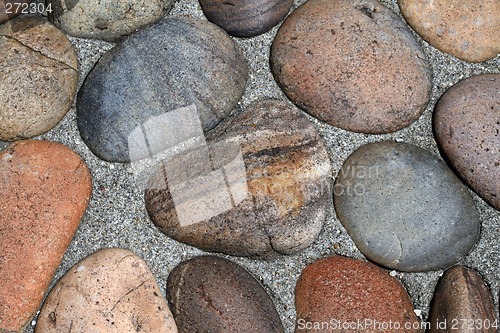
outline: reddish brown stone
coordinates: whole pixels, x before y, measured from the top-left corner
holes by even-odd
[[[436,106],[433,121],[433,125],[437,143],[451,165],[468,185],[480,196],[493,207],[500,211],[500,78],[500,74],[484,74],[464,79],[449,89],[441,98]]]
[[[413,306],[407,293],[398,280],[390,276],[388,272],[368,262],[340,256],[321,259],[307,266],[303,271],[297,283],[295,299],[297,315],[296,333],[323,332],[420,332],[418,320],[413,310]],[[323,325],[321,328],[313,325]],[[372,321],[370,326],[368,320]]]
[[[271,49],[271,67],[276,80],[287,95],[294,103],[315,117],[330,124],[350,131],[376,134],[396,131],[409,125],[418,119],[429,101],[431,85],[431,72],[424,54],[419,44],[403,21],[377,0],[309,0],[290,14],[278,31]]]
[[[87,206],[91,192],[91,176],[86,166],[79,156],[64,145],[48,141],[29,141],[16,142],[0,153],[0,219],[0,313],[0,332],[5,331],[21,332],[36,312],[55,272],[78,226]]]
[[[454,266],[446,271],[440,279],[436,288],[434,297],[431,305],[430,318],[431,328],[428,333],[446,332],[491,333],[495,333],[498,326],[494,312],[494,307],[490,292],[480,275],[473,271],[462,266]]]

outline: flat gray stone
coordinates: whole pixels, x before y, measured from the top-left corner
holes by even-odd
[[[195,105],[203,130],[209,130],[221,121],[230,112],[240,99],[244,91],[248,74],[246,61],[239,47],[224,31],[212,23],[195,18],[181,17],[169,17],[146,29],[140,31],[112,49],[101,58],[87,78],[78,95],[77,102],[77,114],[78,126],[83,140],[96,155],[104,160],[118,162],[128,162],[134,159],[129,149],[129,141],[134,130],[140,130],[149,119],[154,122],[153,117],[161,117],[174,110]]]
[[[334,188],[334,203],[338,217],[361,252],[368,258],[381,265],[403,271],[428,271],[449,267],[468,254],[478,237],[480,227],[479,216],[471,196],[465,187],[443,161],[424,149],[409,144],[386,141],[364,145],[358,149],[346,160],[339,173]]]

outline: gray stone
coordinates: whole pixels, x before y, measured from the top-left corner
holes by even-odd
[[[78,95],[77,102],[77,120],[82,139],[97,156],[107,161],[130,162],[129,139],[133,131],[141,128],[147,121],[183,107],[195,105],[203,130],[209,130],[222,120],[233,108],[242,96],[247,81],[247,67],[245,58],[236,43],[221,29],[212,23],[195,18],[179,17],[169,17],[148,28],[140,31],[115,47],[102,57],[87,78]]]
[[[70,35],[77,37],[99,39],[109,41],[115,41],[126,35],[128,35],[140,28],[153,23],[161,18],[168,13],[175,0],[127,0],[123,1],[103,0],[55,0],[51,1],[52,7],[52,11],[49,15],[49,19],[57,26]]]
[[[175,319],[178,324],[179,333],[204,332],[243,332],[280,333],[284,332],[280,319],[272,300],[256,279],[245,269],[229,260],[214,256],[201,256],[182,262],[170,274],[167,282],[168,298]]]
[[[339,173],[334,186],[334,203],[338,217],[361,252],[367,257],[377,263],[387,267],[403,271],[428,271],[449,267],[465,256],[471,249],[478,237],[480,227],[479,216],[471,196],[466,188],[443,161],[424,149],[408,144],[386,141],[364,145],[358,149],[346,160]]]

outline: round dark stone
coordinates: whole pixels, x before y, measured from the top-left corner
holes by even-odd
[[[243,94],[248,74],[246,61],[241,51],[234,41],[221,29],[209,22],[194,18],[180,17],[169,17],[131,36],[115,47],[102,57],[88,76],[78,95],[77,104],[77,120],[82,139],[97,156],[107,161],[126,162],[130,161],[129,140],[133,131],[141,128],[146,121],[180,108],[195,105],[203,130],[209,130],[221,121],[235,106]]]
[[[377,0],[309,0],[290,14],[280,28],[272,45],[271,52],[271,66],[275,79],[286,94],[294,103],[315,117],[337,127],[356,132],[376,134],[396,131],[409,125],[418,119],[429,101],[432,84],[429,66],[421,47],[404,22]]]
[[[484,74],[465,79],[450,88],[440,99],[436,106],[433,121],[434,130],[439,147],[451,165],[465,182],[480,196],[493,207],[500,211],[500,78],[500,74]]]
[[[200,0],[200,4],[204,13],[208,19],[225,30],[231,35],[239,37],[250,37],[259,35],[269,30],[280,22],[284,18],[291,8],[293,4],[293,0],[220,0]]]
[[[203,332],[243,332],[280,333],[284,332],[279,316],[271,299],[257,280],[242,267],[226,259],[213,256],[201,256],[182,262],[169,275],[167,283],[167,297],[180,333]]]
[[[364,145],[357,150],[346,160],[339,173],[334,186],[334,203],[338,217],[357,246],[364,255],[375,262],[387,267],[403,271],[428,271],[449,267],[465,256],[469,252],[479,236],[479,215],[472,199],[466,188],[443,161],[424,149],[409,144],[386,141]]]

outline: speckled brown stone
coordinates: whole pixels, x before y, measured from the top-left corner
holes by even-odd
[[[440,279],[436,288],[431,307],[429,321],[431,325],[430,333],[442,332],[493,333],[497,332],[498,322],[495,317],[494,306],[489,288],[485,284],[481,276],[472,270],[461,266],[456,266],[447,270]]]
[[[312,123],[293,105],[277,101],[262,101],[249,106],[242,114],[218,127],[208,135],[208,142],[215,149],[211,157],[205,157],[197,151],[188,154],[189,162],[185,162],[186,156],[177,157],[177,162],[169,166],[170,180],[161,173],[152,179],[150,189],[145,192],[146,207],[154,223],[167,235],[177,240],[206,250],[241,256],[266,257],[295,253],[310,245],[317,237],[323,225],[327,205],[331,202],[331,165],[323,143]],[[241,152],[246,175],[243,170],[244,199],[228,210],[218,215],[191,225],[181,226],[169,188],[154,185],[179,179],[186,173],[191,173],[190,180],[210,173],[233,160]],[[205,192],[197,186],[191,186],[182,193],[185,198],[208,197],[221,197],[210,188]],[[231,143],[240,148],[233,151],[217,143]],[[201,208],[194,203],[188,208],[195,212]]]
[[[427,42],[441,51],[452,55],[460,59],[471,62],[481,62],[495,57],[500,51],[500,2],[496,0],[471,1],[465,0],[398,0],[401,12],[411,27]]]
[[[291,8],[294,0],[232,0],[228,1],[224,0],[199,0],[201,8],[208,19],[225,30],[231,35],[239,37],[250,37],[262,34],[276,25],[284,18]]]
[[[404,22],[378,1],[374,0],[309,0],[290,14],[278,31],[271,50],[271,66],[275,78],[283,90],[294,103],[312,115],[332,125],[355,132],[372,133],[384,133],[396,131],[409,125],[418,119],[429,101],[431,86],[431,73],[425,56],[419,44]]]
[[[91,176],[86,166],[77,154],[61,144],[48,141],[20,141],[12,144],[0,153],[0,219],[0,292],[0,331],[24,332],[23,328],[27,325],[37,310],[53,276],[78,226],[87,206],[91,192]]]
[[[450,88],[440,99],[435,109],[433,123],[434,130],[439,147],[451,165],[468,185],[489,204],[498,210],[500,210],[500,74],[484,74],[465,79]]]
[[[296,286],[295,295],[295,302],[297,314],[296,333],[345,332],[422,332],[418,329],[406,329],[406,327],[419,326],[411,301],[405,289],[398,280],[390,276],[388,272],[368,262],[340,256],[322,258],[308,265],[302,272]],[[306,328],[307,323],[320,323],[327,322],[329,326],[322,329]],[[375,321],[380,325],[392,323],[392,327],[383,328],[376,326]],[[359,320],[364,326],[346,327],[353,322],[357,325]],[[372,320],[372,325],[367,325],[366,319]],[[396,325],[400,326],[399,330]]]
[[[48,296],[37,319],[36,333],[55,333],[64,332],[85,333],[89,332],[98,333],[177,333],[177,328],[166,301],[163,297],[153,275],[145,262],[133,253],[127,250],[118,248],[102,249],[92,254],[71,268],[57,283]]]
[[[12,20],[0,27],[0,85],[0,140],[8,141],[29,138],[43,133],[54,127],[65,115],[71,106],[76,93],[78,60],[71,44],[64,34],[54,26],[46,21],[26,18]]]
[[[201,256],[182,262],[171,273],[167,281],[168,298],[175,319],[178,324],[179,333],[208,332],[216,333],[237,332],[280,333],[284,332],[279,316],[271,299],[257,280],[243,268],[229,260],[213,256]]]
[[[23,5],[16,5],[19,4],[28,4],[32,2],[32,0],[0,0],[0,25],[8,20],[17,16],[21,13],[23,9]],[[13,5],[16,4],[15,6]]]

